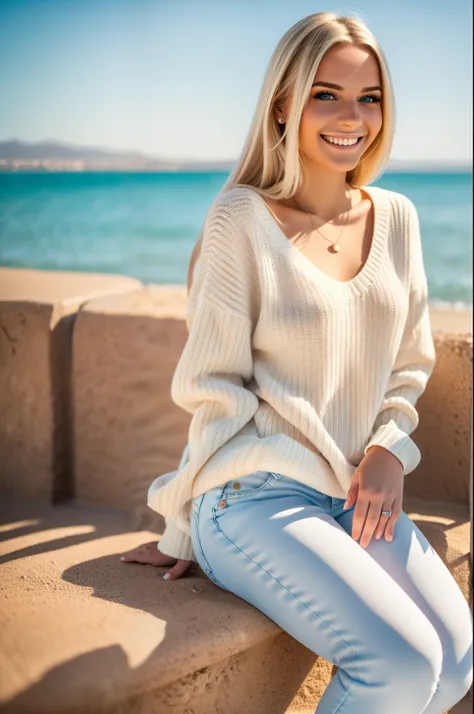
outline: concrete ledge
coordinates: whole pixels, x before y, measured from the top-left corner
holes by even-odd
[[[71,439],[71,338],[75,314],[83,303],[101,296],[124,292],[141,286],[140,281],[124,276],[0,268],[0,413],[2,417],[0,424],[0,487],[16,493],[54,500],[72,496]]]
[[[131,513],[72,505],[49,506],[41,501],[2,495],[0,516],[1,560],[3,567],[0,614],[1,648],[0,711],[10,714],[101,713],[198,714],[220,711],[230,714],[279,712],[311,714],[336,669],[285,633],[273,621],[241,599],[216,587],[195,564],[186,577],[169,584],[160,579],[164,569],[119,562],[119,554],[158,535],[150,531],[138,531]],[[454,576],[466,598],[471,603],[470,517],[466,506],[405,500],[403,507],[428,538]]]

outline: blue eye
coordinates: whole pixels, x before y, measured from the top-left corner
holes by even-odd
[[[322,95],[336,96],[332,94],[332,93],[324,91],[321,91],[314,95],[314,98],[317,99],[321,98]]]
[[[381,98],[376,95],[370,94],[368,94],[361,98],[369,98],[373,100],[373,102],[363,102],[366,103],[380,103],[380,99]],[[314,95],[314,99],[319,99],[322,95],[337,96],[332,93],[333,92],[321,91]]]

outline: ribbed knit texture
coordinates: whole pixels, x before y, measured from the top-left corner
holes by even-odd
[[[375,211],[373,240],[368,259],[356,277],[346,283],[335,280],[319,269],[285,237],[264,199],[249,187],[231,188],[213,201],[206,217],[201,251],[187,303],[186,318],[189,336],[173,376],[171,391],[173,401],[192,415],[187,445],[177,470],[155,478],[148,491],[148,505],[166,518],[166,528],[159,545],[160,551],[177,558],[195,560],[190,537],[191,499],[229,481],[262,469],[283,474],[334,497],[345,498],[355,470],[371,445],[380,445],[398,457],[406,475],[417,468],[421,454],[410,435],[418,425],[417,400],[424,391],[436,361],[429,315],[428,292],[416,206],[403,194],[372,186],[361,187],[372,199]]]

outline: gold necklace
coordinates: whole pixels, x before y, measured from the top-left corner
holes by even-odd
[[[330,242],[333,250],[336,253],[340,252],[340,245],[336,242],[332,241],[322,234],[320,230],[316,226],[316,230],[320,233],[320,235],[324,238]],[[342,228],[339,235],[338,240],[339,240],[345,227],[346,226],[350,210],[352,209],[352,198],[351,201],[350,207],[346,213],[346,219]],[[310,218],[311,226],[314,231],[315,227],[313,221],[313,216],[310,212],[304,211]],[[299,210],[303,210],[298,205],[296,201],[293,199],[297,205]],[[316,213],[315,215],[319,218]]]

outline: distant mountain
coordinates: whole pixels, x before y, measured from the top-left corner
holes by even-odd
[[[207,161],[162,159],[136,151],[116,151],[99,147],[86,147],[70,145],[52,140],[35,143],[29,143],[14,139],[7,141],[0,141],[0,170],[15,170],[26,168],[49,170],[57,170],[71,168],[75,170],[105,169],[118,170],[122,169],[152,171],[215,171],[230,172],[235,164],[235,160]],[[472,162],[452,161],[410,161],[391,159],[387,168],[388,172],[401,171],[472,171]]]
[[[103,161],[104,160],[118,161],[143,160],[147,158],[144,155],[137,152],[116,152],[100,148],[82,147],[76,147],[53,141],[45,141],[37,143],[29,143],[16,140],[0,142],[0,158],[13,160],[14,159],[58,159]]]
[[[208,161],[210,162],[162,159],[136,151],[116,151],[99,147],[86,147],[70,145],[54,141],[45,141],[37,143],[30,143],[17,140],[0,141],[0,160],[11,162],[32,162],[36,161],[45,162],[81,162],[87,166],[99,166],[137,168],[169,171],[215,170],[230,171],[234,162],[230,160],[226,161]]]

